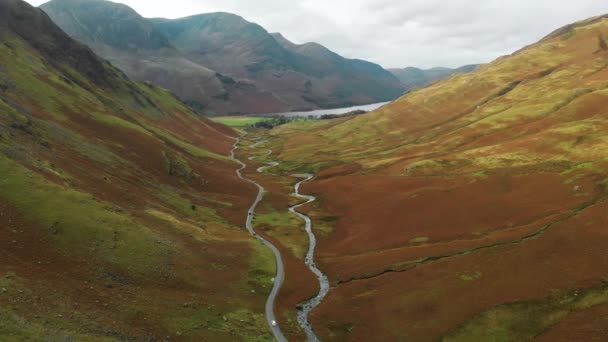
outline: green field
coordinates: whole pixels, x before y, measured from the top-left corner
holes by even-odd
[[[226,117],[220,117],[212,118],[213,121],[224,124],[228,126],[235,127],[244,127],[256,124],[256,123],[271,120],[270,118],[253,117],[237,116],[230,116]]]

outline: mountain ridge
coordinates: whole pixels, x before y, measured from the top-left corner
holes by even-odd
[[[76,43],[70,39],[66,39],[62,31],[52,24],[47,14],[40,10],[30,13],[28,5],[20,1],[10,0],[6,0],[0,5],[3,5],[3,10],[0,14],[1,21],[0,26],[17,34],[48,57],[51,63],[69,63],[75,66],[76,69],[89,76],[92,81],[108,86],[110,81],[109,78],[117,76],[115,75],[109,76],[104,66],[105,61],[100,59],[85,45]],[[85,63],[78,63],[82,60]]]
[[[393,68],[387,69],[397,77],[403,84],[407,91],[412,89],[426,86],[432,83],[452,76],[457,74],[468,73],[480,66],[480,64],[470,64],[472,65],[467,65],[457,68],[436,67],[428,69],[422,69],[414,67],[398,68]]]
[[[318,107],[338,107],[353,104],[385,101],[401,94],[402,90],[392,75],[377,65],[362,61],[345,59],[333,53],[329,61],[322,56],[312,59],[295,49],[289,49],[296,44],[283,45],[261,26],[244,20],[238,15],[222,13],[209,13],[171,20],[159,20],[155,22],[158,28],[165,32],[178,47],[187,52],[191,58],[220,72],[239,78],[250,79],[284,98],[298,109],[312,109],[311,100]],[[290,93],[281,96],[281,89],[290,89]],[[337,97],[339,101],[331,100],[330,97]],[[366,84],[356,78],[364,78]],[[366,97],[365,92],[373,95]]]
[[[200,111],[219,114],[263,113],[340,107],[392,100],[403,93],[402,85],[393,75],[373,63],[341,57],[320,46],[312,50],[291,49],[282,45],[260,25],[249,22],[237,15],[223,12],[200,14],[178,19],[144,18],[131,9],[101,0],[53,0],[41,6],[61,27],[78,40],[91,46],[95,52],[109,59],[132,77],[141,81],[151,81],[173,91]]]
[[[173,91],[193,107],[203,112],[211,108],[221,113],[237,112],[244,108],[251,108],[255,111],[284,110],[286,106],[267,92],[257,89],[253,84],[223,76],[215,71],[191,61],[173,46],[162,33],[155,28],[153,24],[126,5],[94,0],[54,0],[41,6],[54,20],[63,24],[62,28],[78,40],[92,47],[95,52],[105,57],[134,79],[141,81],[150,81]],[[106,16],[98,15],[101,10]],[[126,15],[129,20],[122,20]],[[147,39],[148,36],[159,38]]]

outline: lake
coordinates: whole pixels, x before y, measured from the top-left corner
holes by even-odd
[[[274,116],[297,117],[307,117],[311,116],[318,117],[328,114],[332,114],[336,115],[345,114],[355,111],[359,110],[368,111],[372,111],[377,109],[391,102],[383,102],[379,103],[357,106],[349,107],[333,109],[323,109],[311,111],[289,112],[278,113],[260,114],[254,116]]]

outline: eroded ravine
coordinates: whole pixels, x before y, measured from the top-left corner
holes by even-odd
[[[266,302],[265,311],[267,322],[275,338],[280,342],[285,342],[287,341],[278,324],[275,316],[274,309],[276,298],[284,280],[284,267],[280,251],[271,243],[256,233],[253,227],[253,221],[256,208],[263,198],[266,189],[261,185],[253,180],[247,178],[242,175],[242,171],[248,166],[238,159],[235,154],[241,140],[239,137],[233,146],[231,153],[231,158],[242,166],[236,172],[237,176],[241,179],[255,185],[258,189],[257,197],[247,212],[246,229],[258,240],[271,249],[275,257],[277,268],[276,274],[271,292]],[[278,165],[278,163],[272,162],[265,166],[258,168],[257,171],[261,173],[266,169]],[[250,160],[253,160],[257,157],[251,157]],[[270,149],[269,154],[273,153]]]
[[[316,265],[314,258],[316,247],[316,237],[312,229],[312,221],[310,217],[297,211],[297,209],[316,200],[316,197],[299,193],[301,185],[311,180],[315,176],[311,174],[296,175],[296,177],[306,178],[295,185],[295,196],[307,201],[291,207],[290,206],[289,211],[297,215],[305,221],[305,229],[309,238],[309,246],[305,260],[306,266],[315,274],[319,281],[320,287],[319,293],[314,297],[300,306],[297,317],[299,323],[305,332],[309,341],[321,341],[315,333],[309,320],[309,315],[322,301],[329,292],[330,286],[328,278]]]

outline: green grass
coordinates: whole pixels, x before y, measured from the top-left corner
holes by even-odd
[[[36,341],[68,341],[99,342],[107,342],[120,341],[117,339],[105,337],[83,335],[79,333],[57,329],[50,328],[42,325],[31,322],[5,308],[0,308],[0,340],[7,342]]]
[[[597,305],[608,303],[608,285],[603,285],[602,287],[590,290],[576,291],[543,299],[503,305],[493,308],[477,316],[444,338],[444,342],[493,341],[497,342],[506,341],[528,341],[542,333],[550,327],[566,317],[571,311],[587,309]],[[473,281],[475,277],[467,276],[466,281]]]
[[[580,163],[575,165],[569,169],[563,172],[562,174],[567,175],[573,173],[577,171],[584,170],[593,170],[595,165],[594,164],[593,162],[583,162],[585,163]]]
[[[257,123],[271,120],[269,118],[249,117],[242,117],[236,116],[234,117],[220,117],[212,118],[213,121],[232,127],[245,127],[254,125]]]
[[[58,312],[65,313],[64,308],[55,307],[55,315],[49,316],[33,320],[20,316],[15,310],[21,300],[16,300],[14,305],[8,305],[4,306],[0,304],[0,340],[9,342],[16,341],[50,341],[69,340],[88,341],[118,341],[114,339],[102,337],[95,337],[84,335],[82,332],[89,328],[81,325],[75,325],[70,322],[64,321],[56,315]],[[36,292],[29,289],[27,280],[18,276],[14,272],[9,272],[3,275],[0,274],[0,300],[11,298],[31,298],[38,295]]]
[[[258,229],[263,229],[265,233],[270,235],[281,241],[284,246],[289,249],[294,256],[298,258],[304,258],[307,248],[307,239],[304,232],[304,222],[295,215],[286,210],[277,210],[270,205],[265,205],[265,214],[256,214],[254,221],[254,226]],[[306,244],[301,242],[306,240]]]
[[[178,314],[174,316],[167,317],[170,326],[173,326],[176,331],[180,332],[201,329],[216,333],[216,336],[226,338],[231,331],[239,331],[240,338],[233,339],[235,340],[258,342],[267,341],[274,341],[268,330],[264,315],[260,313],[254,313],[246,309],[240,309],[232,312],[224,313],[214,306],[210,305],[190,309],[182,314]]]
[[[276,262],[272,251],[263,244],[256,240],[252,240],[252,255],[250,258],[250,264],[247,288],[252,288],[262,291],[269,292],[272,286],[272,282],[271,280],[276,274]]]
[[[192,201],[180,195],[179,191],[175,188],[167,186],[161,186],[160,190],[157,195],[160,200],[172,206],[172,209],[176,210],[179,216],[189,218],[195,221],[197,224],[202,225],[207,222],[212,221],[220,223],[224,223],[228,226],[224,219],[218,215],[216,211],[213,209],[203,205],[197,201]]]
[[[14,85],[9,92],[21,103],[33,104],[58,120],[66,120],[65,112],[88,112],[93,107],[103,107],[104,105],[96,95],[71,81],[65,76],[48,67],[38,53],[19,40],[9,38],[11,49],[5,44],[0,44],[0,65],[3,65],[8,72],[8,77]],[[76,80],[91,89],[96,89],[91,83],[69,67],[64,65],[64,70],[72,80]]]
[[[193,115],[189,110],[187,110],[186,106],[171,94],[168,90],[149,84],[136,83],[136,85],[143,95],[158,104],[162,105],[163,110],[177,111],[185,113],[189,113]],[[152,111],[146,110],[145,113],[152,117],[157,117],[157,111],[155,110]],[[160,116],[164,118],[164,115]]]
[[[129,163],[113,152],[107,147],[92,140],[85,138],[80,134],[65,128],[55,123],[50,121],[34,120],[37,133],[56,144],[60,144],[66,146],[82,155],[84,157],[95,161],[101,164],[114,166],[123,165],[128,165]]]
[[[275,211],[265,214],[256,214],[254,221],[254,225],[260,225],[265,224],[271,226],[293,226],[294,224],[298,225],[298,219],[294,215],[287,211],[284,212]]]
[[[227,156],[220,155],[196,146],[177,137],[171,133],[162,129],[149,125],[143,125],[147,130],[156,134],[164,140],[178,147],[194,157],[207,158],[229,161],[231,159]]]
[[[91,195],[49,183],[43,178],[0,154],[0,172],[3,176],[0,180],[0,197],[15,206],[21,214],[35,222],[43,229],[56,230],[57,234],[51,235],[59,248],[82,254],[94,253],[103,260],[132,273],[151,273],[171,249],[165,245],[156,243],[164,240],[126,214],[118,208],[95,199]]]
[[[151,133],[140,126],[116,116],[94,113],[92,118],[102,123],[106,124],[110,126],[118,127],[127,129],[143,134],[141,135],[152,136],[152,133]]]

